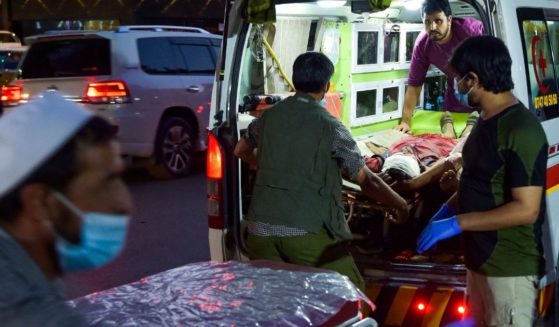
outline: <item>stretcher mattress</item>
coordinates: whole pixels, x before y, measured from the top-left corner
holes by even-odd
[[[414,114],[412,118],[412,129],[414,135],[425,134],[441,134],[440,121],[443,112],[437,111],[421,110],[417,110]],[[454,128],[457,135],[460,135],[464,129],[468,118],[471,113],[464,113],[452,112],[451,114],[453,118],[454,124]]]
[[[85,296],[68,302],[84,315],[89,323],[113,326],[311,326],[335,326],[358,318],[360,305],[367,303],[373,308],[372,302],[344,276],[334,272],[266,261],[241,262],[232,261],[228,262],[205,262],[190,264],[147,277],[135,282]]]

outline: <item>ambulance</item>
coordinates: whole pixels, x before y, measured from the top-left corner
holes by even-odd
[[[251,184],[255,171],[232,155],[235,145],[251,121],[272,104],[293,93],[290,83],[293,60],[305,51],[322,51],[336,65],[325,107],[350,130],[364,154],[379,144],[394,136],[393,129],[400,121],[414,41],[423,29],[420,0],[328,0],[322,1],[266,0],[258,1],[232,0],[227,3],[224,36],[219,67],[215,77],[208,135],[207,168],[207,192],[210,253],[212,260],[247,260],[245,218],[251,198]],[[425,217],[411,216],[409,225],[393,226],[386,221],[383,208],[365,198],[358,188],[345,180],[343,194],[348,222],[355,237],[352,253],[367,283],[366,295],[377,305],[371,316],[381,326],[445,326],[468,318],[468,309],[464,301],[466,272],[458,238],[443,242],[429,255],[421,256],[414,252],[414,245]],[[507,44],[513,60],[512,73],[515,86],[513,92],[540,120],[548,138],[549,154],[546,191],[547,215],[542,241],[545,249],[546,273],[541,280],[538,307],[538,324],[542,326],[559,326],[559,302],[556,290],[559,247],[559,108],[557,96],[559,72],[559,0],[450,0],[453,17],[472,17],[483,22],[485,33],[499,37]],[[412,120],[413,134],[440,132],[439,121],[444,105],[441,95],[446,87],[446,76],[434,67],[430,67]],[[464,128],[468,114],[452,113],[457,132]],[[418,201],[430,200],[430,192],[424,192]],[[253,16],[255,8],[264,12]]]

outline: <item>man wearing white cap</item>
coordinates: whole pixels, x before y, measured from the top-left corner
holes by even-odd
[[[0,325],[5,326],[81,326],[86,324],[79,314],[64,304],[59,277],[66,271],[96,268],[111,261],[123,249],[132,203],[130,195],[120,176],[124,168],[111,126],[106,121],[75,104],[66,100],[55,92],[47,92],[37,99],[10,111],[0,118]]]

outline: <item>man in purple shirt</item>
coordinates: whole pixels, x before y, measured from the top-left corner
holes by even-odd
[[[428,69],[431,64],[435,66],[448,76],[444,102],[445,110],[457,112],[470,112],[471,110],[459,103],[454,94],[453,76],[448,67],[448,60],[454,49],[465,39],[471,36],[480,35],[484,32],[483,25],[480,21],[472,18],[453,18],[448,0],[426,0],[422,5],[425,30],[419,35],[415,43],[412,57],[407,90],[405,96],[401,123],[395,129],[405,132],[411,132],[411,119],[424,82]]]

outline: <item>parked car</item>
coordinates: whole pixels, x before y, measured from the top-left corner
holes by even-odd
[[[149,171],[158,177],[182,176],[188,174],[193,165],[195,152],[206,149],[206,135],[213,77],[222,37],[198,28],[174,26],[137,26],[120,26],[116,31],[54,31],[26,38],[29,48],[20,65],[20,77],[2,90],[5,109],[27,101],[44,90],[55,89],[66,95],[69,100],[83,103],[87,108],[97,112],[108,119],[116,127],[123,154],[136,158],[149,158]]]
[[[10,31],[4,30],[0,30],[0,47],[15,47],[20,46],[22,45],[21,41],[18,36],[14,33]]]
[[[22,57],[27,49],[27,46],[20,46],[6,47],[0,46],[0,85],[5,85],[9,83],[17,77],[17,68]]]

